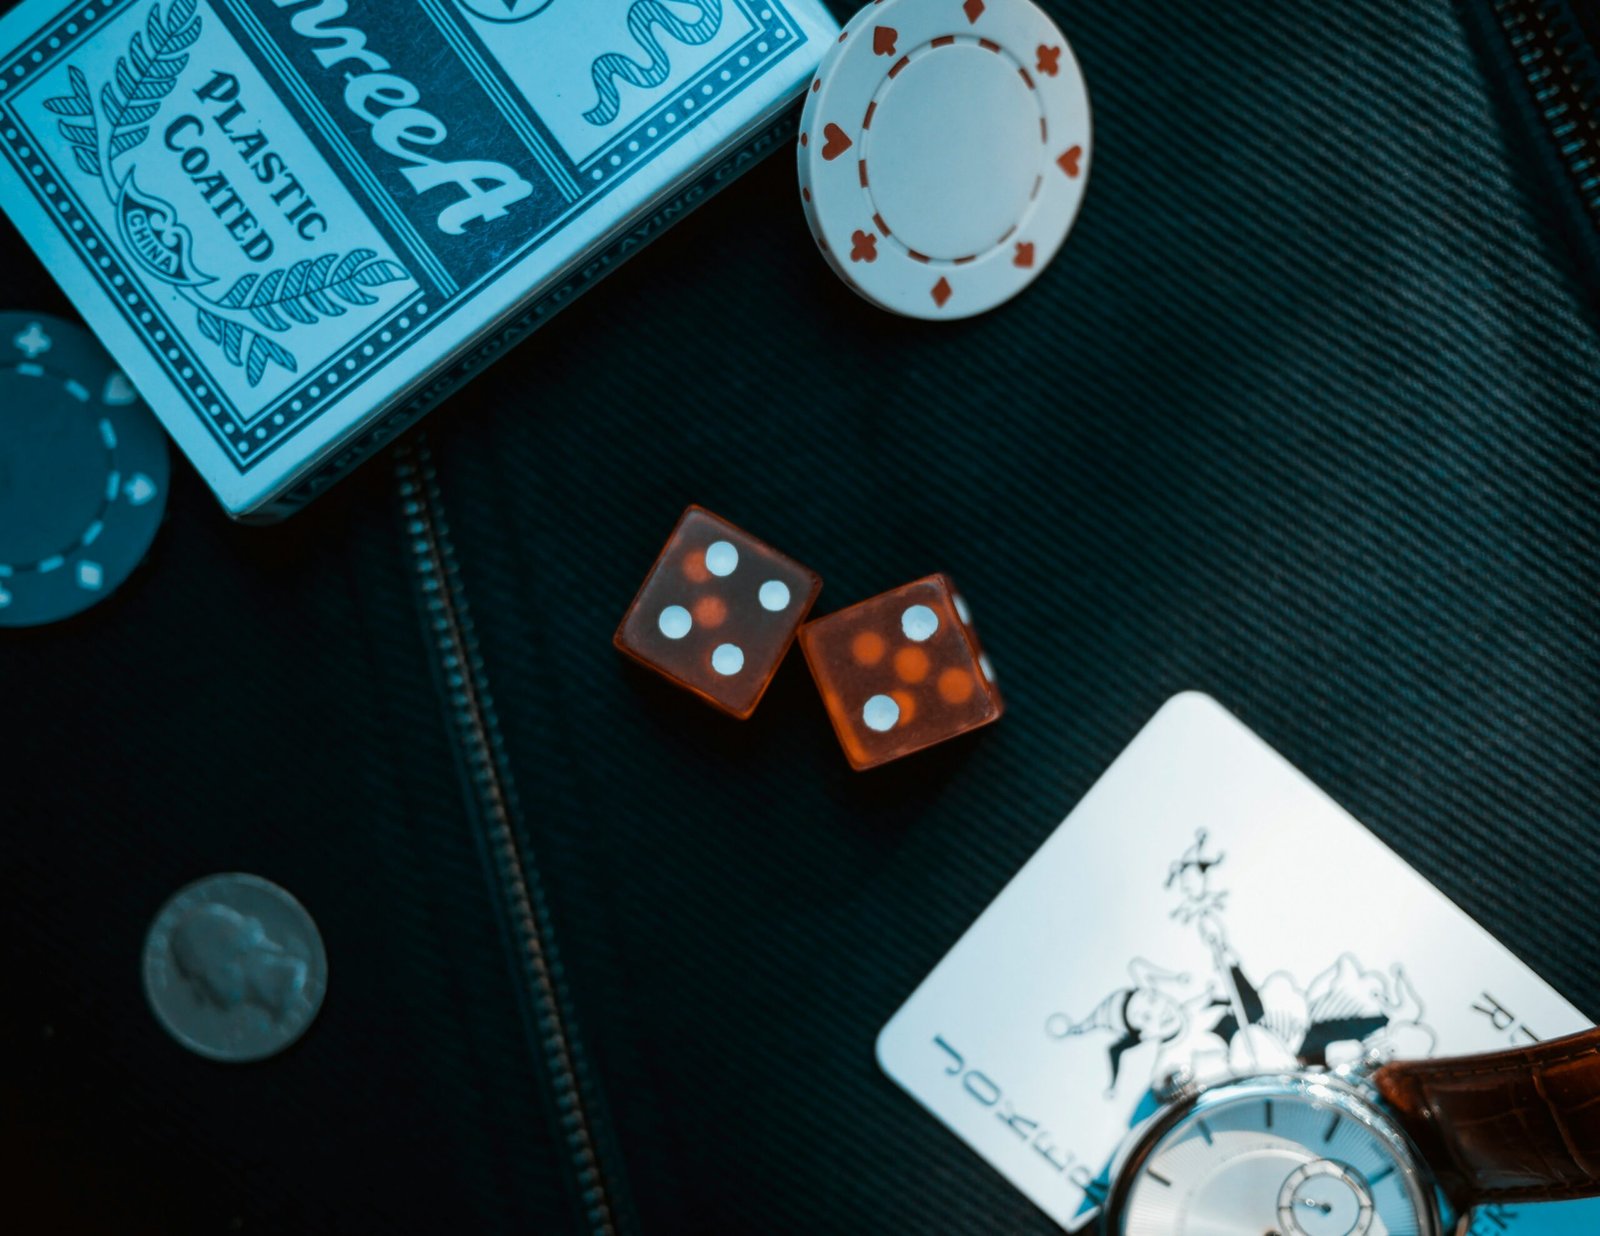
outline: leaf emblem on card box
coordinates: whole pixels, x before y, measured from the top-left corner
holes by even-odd
[[[253,387],[259,384],[269,363],[274,363],[290,372],[298,370],[298,363],[294,355],[266,336],[229,318],[225,318],[206,309],[200,309],[196,320],[203,335],[221,347],[226,358],[233,364],[244,369],[248,383]]]
[[[341,259],[335,254],[304,260],[263,275],[250,273],[240,277],[225,295],[212,302],[216,309],[247,312],[254,323],[248,326],[203,308],[199,321],[202,332],[223,347],[224,353],[234,364],[243,366],[250,386],[258,385],[269,361],[291,371],[298,369],[294,356],[259,331],[258,327],[281,333],[296,325],[313,325],[325,318],[343,316],[349,306],[371,306],[380,302],[368,289],[408,278],[406,271],[395,263],[381,259],[370,249],[355,249]]]
[[[395,263],[380,259],[371,249],[355,249],[341,260],[332,254],[301,261],[285,269],[273,271],[265,275],[247,274],[241,277],[217,303],[222,307],[248,310],[260,324],[277,331],[287,330],[293,322],[310,326],[322,318],[344,315],[347,306],[370,306],[380,302],[366,290],[406,278],[406,272]]]
[[[144,38],[136,31],[131,37],[127,55],[116,61],[114,80],[103,87],[100,99],[109,130],[108,161],[135,149],[148,135],[148,122],[154,117],[189,61],[187,50],[197,41],[203,25],[195,15],[196,0],[173,0],[164,20],[159,4],[152,6],[147,18]]]
[[[306,258],[264,274],[245,273],[220,296],[208,290],[217,280],[196,266],[194,234],[170,203],[137,187],[134,166],[118,173],[148,139],[151,123],[176,87],[204,26],[195,0],[174,0],[166,6],[151,4],[142,29],[133,33],[109,80],[96,92],[86,74],[76,65],[67,66],[67,93],[45,100],[80,171],[99,180],[113,206],[118,234],[134,263],[145,274],[176,289],[196,310],[199,330],[254,387],[262,381],[271,365],[293,374],[300,367],[295,354],[270,336],[382,303],[374,289],[412,279],[404,267],[364,248]]]
[[[64,119],[58,121],[59,131],[72,149],[76,162],[82,171],[97,177],[102,175],[99,152],[98,129],[92,97],[84,74],[75,66],[69,66],[68,72],[71,91],[69,95],[47,99],[44,107]]]

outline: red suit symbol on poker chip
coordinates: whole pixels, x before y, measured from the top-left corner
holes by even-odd
[[[931,290],[931,294],[935,304],[942,309],[954,292],[946,277],[941,276]]]
[[[1083,151],[1081,146],[1075,145],[1062,154],[1057,160],[1058,164],[1069,177],[1076,178],[1080,173],[1080,162]]]
[[[850,255],[851,261],[861,261],[872,262],[877,259],[876,236],[870,233],[857,229],[852,235],[852,249]]]
[[[962,7],[970,23],[975,23],[984,12],[986,8],[985,0],[964,0]]]
[[[1031,268],[1034,263],[1035,250],[1033,242],[1018,242],[1015,247],[1015,253],[1012,264],[1020,268]]]
[[[837,124],[829,122],[824,128],[824,142],[821,153],[825,160],[832,161],[849,149],[852,145],[851,139]]]
[[[887,26],[876,26],[873,32],[873,49],[875,54],[882,56],[892,56],[896,54],[898,33],[895,28]]]
[[[1039,72],[1052,77],[1056,76],[1059,71],[1059,59],[1062,49],[1058,46],[1053,47],[1041,44],[1037,48],[1036,68]]]

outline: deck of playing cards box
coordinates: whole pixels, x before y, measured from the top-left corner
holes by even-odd
[[[388,440],[678,215],[781,140],[779,125],[839,28],[815,0],[27,0],[0,21],[0,202],[233,515],[271,519],[299,506]]]

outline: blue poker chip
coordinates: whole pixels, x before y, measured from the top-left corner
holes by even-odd
[[[0,627],[36,626],[67,618],[97,604],[123,583],[143,559],[163,518],[169,478],[169,460],[164,432],[126,378],[87,330],[51,316],[0,311]]]

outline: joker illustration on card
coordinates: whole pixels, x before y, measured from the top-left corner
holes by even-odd
[[[1470,1054],[1571,1032],[1591,1023],[1572,1005],[1260,739],[1208,697],[1189,692],[1168,702],[908,998],[878,1036],[877,1057],[889,1076],[1068,1232],[1086,1230],[1108,1196],[1111,1165],[1131,1131],[1159,1110],[1169,1081],[1179,1093],[1251,1074],[1283,1074],[1362,1061]],[[1600,1231],[1600,1207],[1577,1201],[1485,1216],[1503,1236]]]
[[[1110,993],[1081,1018],[1058,1012],[1047,1019],[1046,1032],[1053,1040],[1098,1039],[1109,1053],[1108,1099],[1125,1083],[1124,1059],[1131,1054],[1143,1058],[1150,1087],[1175,1074],[1203,1082],[1240,1074],[1339,1064],[1375,1054],[1387,1057],[1431,1056],[1437,1035],[1423,1020],[1423,1003],[1398,962],[1386,973],[1367,969],[1349,952],[1303,983],[1292,970],[1274,970],[1258,983],[1230,943],[1225,921],[1228,894],[1216,877],[1226,855],[1208,853],[1209,834],[1202,830],[1169,870],[1165,886],[1180,898],[1170,917],[1194,928],[1211,959],[1211,973],[1198,978],[1135,956],[1128,965],[1129,984]]]

